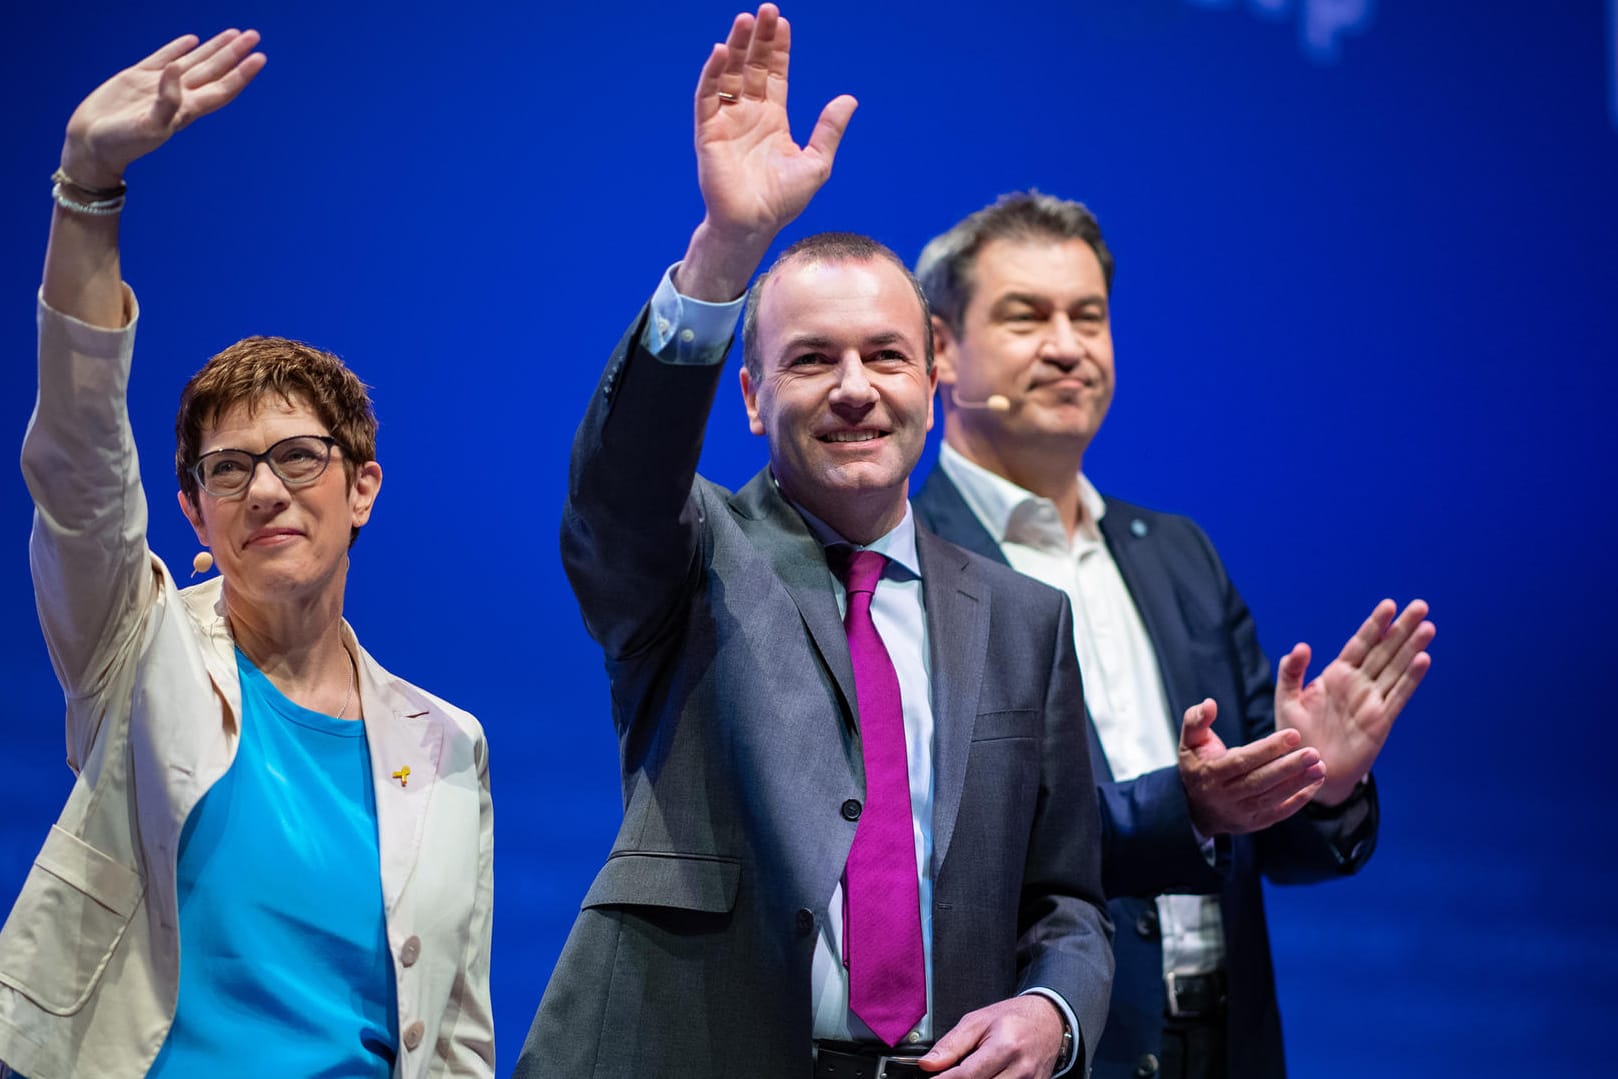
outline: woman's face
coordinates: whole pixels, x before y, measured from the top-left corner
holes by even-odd
[[[351,529],[367,522],[382,481],[378,463],[345,461],[342,449],[332,448],[329,465],[312,483],[289,487],[264,461],[254,465],[246,490],[232,497],[218,497],[198,488],[194,507],[182,491],[178,499],[200,542],[211,551],[233,602],[268,605],[312,599],[329,590],[342,588]],[[306,402],[271,396],[232,406],[202,433],[199,456],[228,448],[259,454],[281,440],[298,436],[331,434]]]

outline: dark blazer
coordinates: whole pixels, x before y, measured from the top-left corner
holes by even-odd
[[[1118,933],[1114,943],[1117,965],[1108,1025],[1097,1051],[1094,1076],[1123,1078],[1154,1075],[1161,1050],[1164,1001],[1160,936],[1153,895],[1159,892],[1218,893],[1224,922],[1230,1002],[1227,1017],[1228,1073],[1235,1079],[1284,1076],[1285,1064],[1260,877],[1279,883],[1310,882],[1354,873],[1368,860],[1375,846],[1378,816],[1374,786],[1368,783],[1345,805],[1327,815],[1308,809],[1269,829],[1228,840],[1229,862],[1212,886],[1194,887],[1198,874],[1186,860],[1186,843],[1194,843],[1184,791],[1174,767],[1115,783],[1093,727],[1088,741],[1097,774],[1105,835],[1104,876]],[[1275,729],[1272,671],[1259,646],[1253,620],[1205,534],[1192,521],[1108,498],[1100,529],[1141,616],[1157,657],[1172,721],[1206,696],[1219,704],[1214,730],[1227,745],[1245,744]],[[919,520],[945,538],[975,552],[1005,561],[997,544],[941,469],[935,469],[912,505]]]
[[[562,535],[563,559],[588,629],[604,650],[620,747],[624,819],[610,856],[586,895],[516,1068],[515,1076],[633,1078],[811,1075],[811,963],[816,940],[852,841],[863,779],[852,669],[823,549],[764,472],[734,495],[694,473],[720,368],[663,364],[639,347],[645,311],[614,354],[575,440]],[[1039,985],[1061,993],[1079,1018],[1084,1045],[1095,1047],[1104,1021],[1112,960],[1100,873],[1100,826],[1065,596],[918,530],[934,709],[933,1022],[939,1036],[969,1011]]]

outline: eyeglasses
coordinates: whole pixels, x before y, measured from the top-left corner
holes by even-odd
[[[333,437],[321,435],[304,435],[279,440],[259,454],[237,449],[222,449],[202,455],[190,470],[203,490],[214,497],[233,497],[246,491],[260,462],[267,464],[273,474],[289,488],[306,486],[316,481],[327,470],[333,448],[339,445]]]

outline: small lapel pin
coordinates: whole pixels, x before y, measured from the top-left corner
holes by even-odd
[[[397,779],[399,781],[401,788],[406,788],[408,784],[408,780],[412,770],[406,765],[391,774],[391,778]]]
[[[1135,537],[1140,538],[1146,536],[1148,530],[1148,526],[1144,520],[1136,518],[1132,520],[1129,527],[1131,532]]]

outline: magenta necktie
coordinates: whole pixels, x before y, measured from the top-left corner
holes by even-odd
[[[871,617],[872,596],[888,559],[876,551],[835,549],[831,553],[848,592],[845,625],[854,674],[867,793],[845,869],[845,953],[849,974],[851,1010],[887,1045],[897,1045],[926,1013],[926,993],[917,872],[901,694],[893,664]]]

